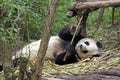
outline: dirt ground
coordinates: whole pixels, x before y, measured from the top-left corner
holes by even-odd
[[[90,74],[80,75],[72,75],[74,76],[66,75],[59,75],[55,78],[43,77],[43,80],[120,80],[120,66],[118,67],[107,70],[102,70],[96,71]]]
[[[43,80],[120,80],[120,49],[116,49],[118,50],[102,51],[106,54],[99,59],[103,60],[101,62],[105,64],[102,64],[102,66],[106,65],[108,61],[109,62],[113,60],[117,61],[115,60],[119,59],[118,60],[117,62],[112,62],[108,65],[111,66],[110,65],[112,66],[107,69],[108,66],[107,65],[106,69],[100,69],[98,68],[97,70],[97,68],[94,70],[90,72],[88,72],[85,74],[79,74],[69,75],[63,74],[59,74],[54,77],[43,77]],[[97,66],[100,67],[101,65]],[[93,67],[92,65],[91,68]]]

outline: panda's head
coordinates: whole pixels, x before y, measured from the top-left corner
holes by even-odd
[[[93,39],[85,38],[83,39],[81,39],[77,44],[75,48],[79,57],[83,59],[90,57],[99,57],[100,56],[99,52],[99,48],[102,48],[102,44],[99,42],[94,41]]]

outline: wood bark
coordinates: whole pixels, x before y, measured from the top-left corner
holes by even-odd
[[[82,16],[84,17],[82,18],[80,26],[81,30],[81,35],[85,37],[87,37],[86,24],[87,19],[90,12],[98,9],[94,8],[92,9],[84,9],[83,11],[79,10],[76,11],[77,15],[76,15],[79,22],[79,18]],[[80,1],[83,2],[83,0],[79,0],[80,3]],[[86,1],[87,1],[88,0],[86,0]]]
[[[5,76],[5,80],[15,80],[15,77],[12,63],[11,59],[12,55],[12,52],[10,47],[10,43],[9,43],[6,41],[0,40],[0,46],[1,44],[0,51],[1,59],[0,57],[1,61],[0,62],[2,63],[4,71]]]
[[[114,19],[115,15],[114,13],[115,11],[115,7],[113,7],[112,10],[112,26],[114,26]]]
[[[81,35],[85,37],[87,36],[86,25],[86,23],[89,13],[89,12],[82,15],[77,15],[77,17],[83,16],[83,17],[80,24],[81,31]]]
[[[120,0],[106,0],[108,1],[103,1],[89,2],[85,2],[81,3],[83,2],[76,3],[75,7],[73,8],[79,10],[80,10],[92,8],[100,8],[111,7],[120,6]]]
[[[39,46],[41,46],[38,52],[37,59],[36,63],[33,69],[32,70],[32,75],[31,80],[41,80],[42,70],[44,60],[43,60],[46,53],[48,41],[49,41],[52,31],[53,27],[54,19],[55,14],[57,5],[59,0],[50,0],[50,2],[48,10],[46,10],[45,14],[46,12],[45,16],[46,14],[46,26],[42,35],[41,45]]]
[[[1,39],[0,40],[0,46],[1,44],[0,49],[0,63],[2,66],[3,60],[3,55],[2,57],[3,51],[2,43],[3,43]]]
[[[102,21],[102,20],[104,13],[105,8],[101,8],[98,18],[98,19],[95,26],[98,27],[99,27]]]

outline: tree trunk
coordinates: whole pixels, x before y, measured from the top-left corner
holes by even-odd
[[[87,37],[86,24],[87,19],[90,12],[95,10],[97,9],[86,9],[82,11],[78,10],[77,11],[77,17],[79,22],[79,19],[82,15],[83,17],[80,24],[81,31],[81,35],[85,37]],[[84,2],[88,0],[86,0],[79,0],[79,2]],[[71,5],[71,7],[72,7],[72,6]]]
[[[85,37],[87,37],[86,24],[86,23],[88,16],[89,12],[81,15],[77,15],[79,16],[83,16],[83,17],[80,24],[81,30],[81,35]]]
[[[39,80],[40,79],[41,80],[42,70],[44,60],[43,60],[46,53],[47,47],[48,42],[50,38],[53,26],[55,13],[56,12],[56,8],[59,0],[50,0],[50,3],[48,9],[45,13],[46,13],[46,25],[44,31],[42,35],[42,38],[39,51],[38,50],[37,60],[34,67],[32,69],[32,73],[31,80]]]
[[[114,19],[115,15],[114,13],[115,11],[115,7],[113,7],[112,10],[112,26],[114,26]]]
[[[6,42],[8,41],[4,41],[0,40],[0,46],[1,44],[0,50],[1,58],[2,62],[1,60],[3,67],[5,76],[5,80],[15,80],[14,70],[11,59],[12,55],[12,52],[10,48],[10,44],[8,43]]]
[[[12,38],[11,37],[8,41],[8,37],[10,37],[9,33],[6,33],[10,31],[7,31],[7,30],[5,26],[4,27],[5,23],[4,25],[2,23],[3,27],[2,25],[3,28],[1,29],[4,29],[4,33],[3,31],[2,34],[0,36],[0,65],[2,65],[5,77],[5,80],[15,80],[15,77],[13,64],[11,58],[12,60],[12,56],[14,47],[10,45],[15,45],[15,40]],[[0,11],[0,17],[1,19],[7,16],[8,8],[7,6],[2,6],[0,9],[1,13]],[[0,3],[1,4],[5,1],[1,0]],[[17,40],[16,42],[18,43]],[[5,41],[4,39],[5,37]]]
[[[101,8],[98,18],[97,22],[96,23],[96,27],[99,27],[101,22],[102,22],[102,20],[104,12],[105,9],[103,8]]]

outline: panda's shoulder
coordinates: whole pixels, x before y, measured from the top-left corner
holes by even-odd
[[[54,48],[58,49],[57,48],[59,49],[62,48],[62,49],[68,44],[70,43],[66,41],[65,41],[58,36],[52,36],[50,39],[48,47],[50,48],[48,49]],[[53,50],[54,49],[52,49],[52,50]]]
[[[52,44],[55,43],[53,44],[65,42],[58,36],[52,36],[50,39],[49,44]]]

